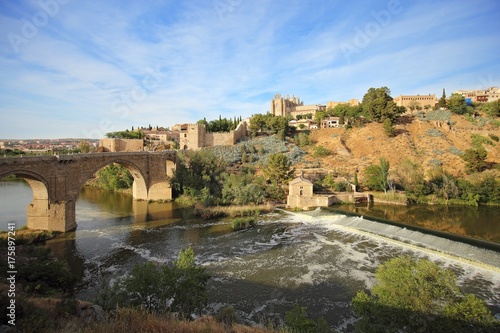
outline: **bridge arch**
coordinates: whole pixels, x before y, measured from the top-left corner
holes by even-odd
[[[100,170],[105,167],[114,163],[124,166],[131,174],[134,180],[132,190],[133,188],[133,198],[137,200],[147,200],[148,196],[148,189],[146,179],[140,167],[139,167],[133,162],[118,158],[114,159],[110,159],[98,164],[86,172],[82,178],[80,183],[77,187],[78,191],[77,195],[88,180]]]
[[[37,229],[48,228],[49,213],[50,205],[50,192],[49,182],[42,176],[34,172],[20,169],[19,171],[15,169],[0,175],[0,178],[15,174],[16,177],[21,178],[29,185],[32,191],[32,200],[27,209],[27,227],[31,229]]]

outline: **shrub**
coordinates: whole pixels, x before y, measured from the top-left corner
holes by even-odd
[[[492,332],[499,328],[498,323],[483,301],[472,295],[462,295],[457,285],[455,276],[451,270],[444,269],[429,260],[421,259],[416,260],[407,256],[392,259],[378,267],[376,274],[376,281],[370,295],[361,290],[353,299],[353,307],[356,314],[362,318],[356,324],[359,331],[376,332],[381,331],[398,332]]]
[[[232,223],[232,227],[234,231],[236,231],[246,229],[254,226],[255,224],[255,222],[253,218],[251,217],[247,217],[243,218],[235,218]]]
[[[116,302],[116,306],[129,306],[135,308],[145,309],[149,312],[164,313],[169,311],[178,313],[182,319],[188,319],[194,313],[201,313],[207,302],[206,284],[209,278],[205,272],[205,268],[195,265],[193,249],[189,247],[179,252],[178,258],[172,265],[149,262],[142,264],[137,264],[129,275],[117,281],[111,289],[109,297],[98,297],[97,301],[113,298]],[[104,304],[108,309],[110,303]]]
[[[428,129],[426,132],[427,135],[433,137],[439,137],[443,135],[439,130],[435,129]]]
[[[465,153],[461,150],[453,146],[448,149],[449,152],[455,155],[458,155],[459,156],[464,154]]]
[[[472,143],[473,146],[476,147],[480,147],[484,144],[493,145],[493,142],[487,138],[478,134],[475,134],[475,133],[471,135]]]
[[[498,136],[493,134],[489,134],[489,136],[493,141],[498,142],[500,141],[498,140],[500,140]]]
[[[216,321],[225,325],[226,326],[231,326],[236,323],[237,323],[238,319],[237,315],[233,307],[231,306],[224,306],[218,311],[215,317]]]
[[[314,154],[313,152],[314,157],[325,157],[331,154],[331,151],[328,149],[322,146],[316,146],[314,149]]]

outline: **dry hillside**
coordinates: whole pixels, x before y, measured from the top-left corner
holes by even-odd
[[[488,134],[500,135],[500,131],[489,124],[481,126],[472,123],[461,116],[453,115],[450,119],[451,125],[444,121],[425,121],[416,119],[412,121],[408,120],[396,124],[397,133],[395,137],[389,138],[383,131],[382,124],[376,123],[370,123],[361,128],[355,127],[348,130],[344,128],[336,128],[313,130],[309,137],[315,144],[307,149],[309,153],[297,168],[308,168],[319,164],[321,168],[338,171],[342,174],[352,175],[357,167],[362,178],[364,169],[371,164],[378,164],[380,156],[390,161],[392,171],[396,170],[399,163],[405,159],[409,159],[420,164],[426,172],[436,165],[442,165],[443,169],[454,175],[464,175],[464,162],[459,155],[464,151],[472,147],[471,135],[475,133],[490,139]],[[493,145],[483,144],[488,153],[487,162],[494,166],[500,164],[500,143],[492,140]],[[322,146],[332,151],[330,156],[318,159],[313,156],[314,146]]]

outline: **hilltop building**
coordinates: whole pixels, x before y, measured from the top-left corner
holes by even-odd
[[[219,133],[210,133],[206,132],[205,124],[178,124],[172,127],[172,131],[179,131],[179,143],[181,149],[185,149],[198,150],[205,147],[210,147],[224,145],[234,145],[238,140],[247,137],[247,123],[243,121],[238,124],[235,130],[229,132]]]
[[[144,139],[131,139],[109,138],[100,139],[99,144],[98,151],[105,152],[123,152],[144,151]]]
[[[496,87],[491,87],[485,90],[459,90],[454,93],[460,94],[466,99],[468,99],[468,102],[477,103],[493,102],[500,99],[500,88]]]
[[[352,99],[345,102],[341,102],[331,101],[326,103],[326,108],[328,109],[332,109],[336,106],[342,104],[347,104],[350,106],[359,106],[360,104],[359,100],[357,99]]]
[[[276,94],[271,102],[270,108],[269,112],[276,116],[280,116],[284,117],[290,114],[294,119],[298,115],[302,115],[302,116],[310,114],[314,117],[315,113],[318,111],[327,109],[325,105],[318,104],[304,105],[303,101],[301,101],[299,97],[292,96],[291,98],[288,94],[285,98],[280,94]]]
[[[422,108],[424,108],[427,104],[431,107],[435,106],[437,102],[435,94],[430,94],[428,95],[400,95],[393,99],[397,106],[401,106],[406,107],[408,111],[410,109],[409,108],[413,101],[414,101]]]

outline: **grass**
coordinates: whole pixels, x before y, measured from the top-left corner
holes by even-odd
[[[393,191],[388,191],[387,193],[377,192],[372,193],[374,198],[375,202],[380,201],[397,204],[402,204],[406,205],[408,200],[408,199],[405,193],[400,193]]]
[[[22,228],[15,230],[15,235],[16,245],[20,245],[36,243],[45,241],[54,238],[59,232],[50,231],[44,230],[30,230],[26,227],[22,227]],[[0,231],[0,243],[7,243],[8,237],[13,235],[5,231]]]
[[[37,306],[30,310],[36,312],[36,317],[28,315],[26,319],[34,320],[21,326],[23,331],[54,333],[59,332],[89,333],[98,332],[106,332],[110,333],[119,332],[123,332],[140,333],[144,332],[173,333],[202,333],[200,332],[221,333],[231,332],[238,333],[266,333],[279,332],[268,329],[257,327],[246,326],[234,323],[230,324],[218,322],[214,317],[201,317],[193,321],[185,321],[177,319],[171,315],[157,315],[141,310],[122,308],[116,310],[110,313],[102,321],[90,320],[87,318],[80,318],[76,316],[71,316],[59,310],[55,310],[53,304],[47,308]],[[44,317],[44,321],[40,323],[39,317]],[[54,320],[51,318],[59,318],[59,320]]]

